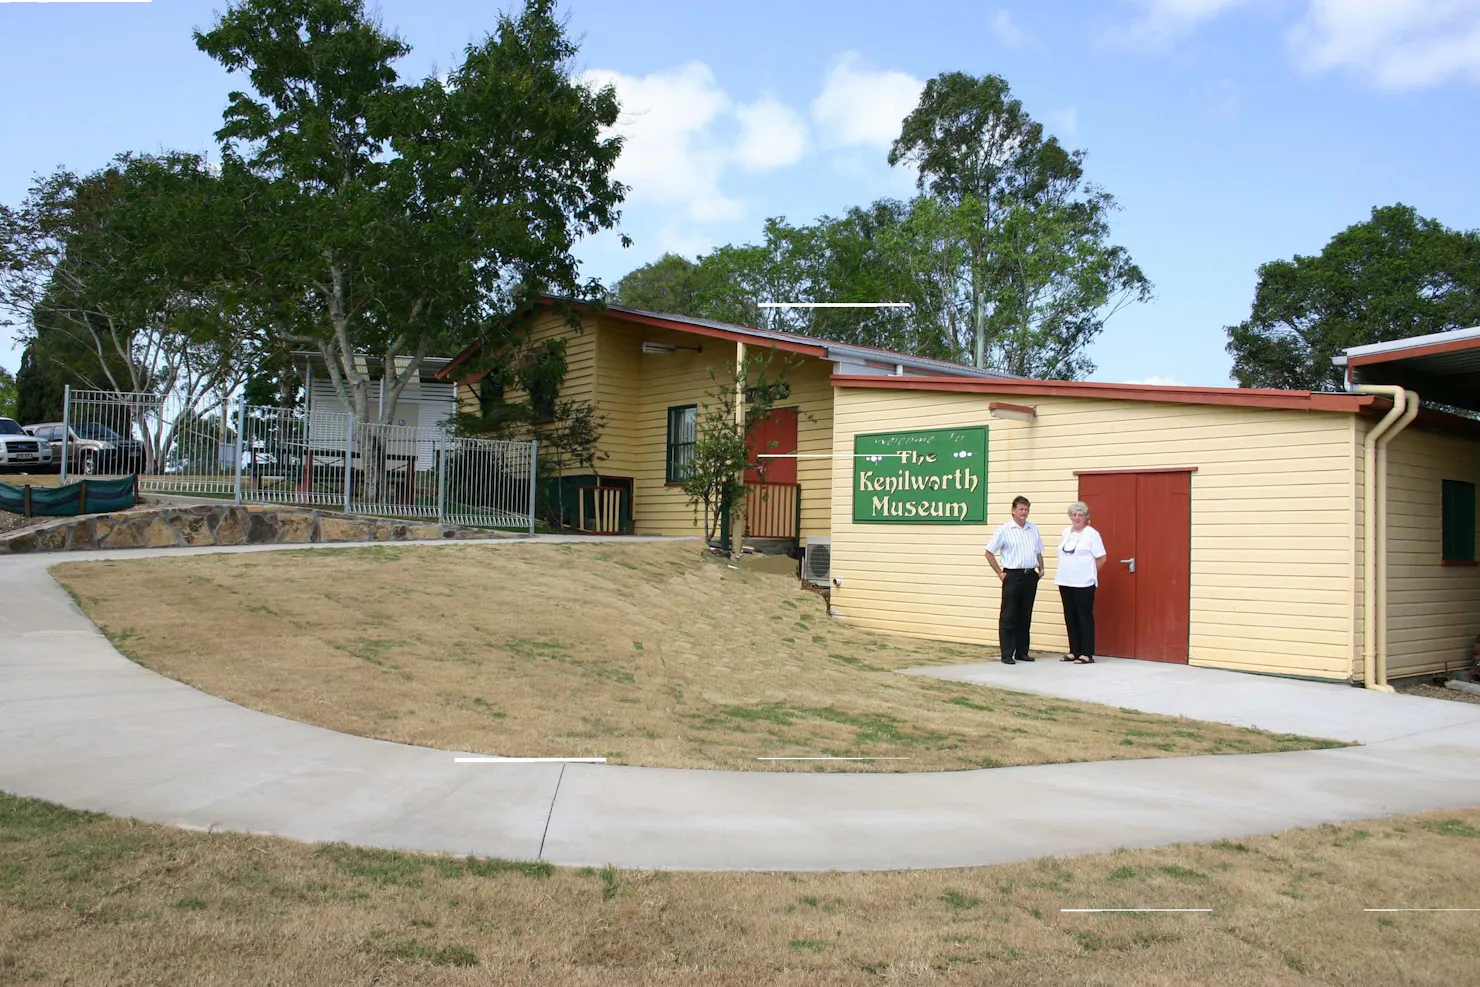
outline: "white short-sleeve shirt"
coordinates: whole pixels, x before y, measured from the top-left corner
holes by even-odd
[[[1015,520],[1001,525],[995,532],[986,549],[999,559],[1000,566],[1007,569],[1022,569],[1037,568],[1038,558],[1044,551],[1043,543],[1038,528],[1030,521],[1020,526]]]
[[[1098,582],[1098,570],[1096,559],[1105,555],[1106,550],[1100,535],[1092,526],[1087,525],[1077,534],[1072,527],[1063,528],[1058,549],[1058,561],[1055,578],[1056,585],[1070,587],[1087,587],[1096,586]]]

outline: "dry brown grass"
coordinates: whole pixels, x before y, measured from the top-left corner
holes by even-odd
[[[817,762],[760,762],[760,756],[904,757],[910,760],[827,763],[832,770],[930,770],[1072,761],[1285,750],[1326,745],[1318,741],[892,673],[899,667],[988,659],[988,650],[874,634],[828,619],[823,601],[786,576],[737,569],[687,543],[542,544],[395,547],[64,564],[52,571],[126,654],[150,668],[240,704],[349,733],[439,748],[518,756],[602,756],[625,764],[740,769],[811,769]]]
[[[87,985],[155,984],[276,985],[734,985],[1011,984],[1017,987],[1145,987],[1309,985],[1449,987],[1475,983],[1480,957],[1477,913],[1363,914],[1364,907],[1480,907],[1480,809],[1300,830],[1259,838],[950,871],[810,875],[671,873],[553,869],[547,865],[438,858],[246,835],[189,832],[94,815],[0,794],[0,982]],[[1060,908],[1211,907],[1212,914],[1071,915]]]

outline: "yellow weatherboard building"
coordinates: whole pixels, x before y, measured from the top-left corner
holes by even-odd
[[[758,428],[756,448],[781,454],[747,477],[746,539],[808,554],[807,572],[828,589],[834,616],[882,631],[946,641],[994,644],[1000,589],[980,551],[1016,496],[1027,496],[1045,539],[1049,579],[1067,504],[1084,499],[1110,553],[1096,605],[1102,654],[1381,686],[1391,679],[1440,673],[1471,663],[1480,631],[1480,567],[1475,566],[1476,485],[1480,483],[1480,422],[1411,405],[1400,387],[1353,382],[1375,393],[1337,393],[1038,381],[809,337],[617,307],[560,315],[549,300],[526,312],[532,340],[564,338],[569,369],[559,398],[590,401],[605,420],[595,473],[566,472],[580,498],[574,521],[586,532],[692,536],[703,532],[678,483],[704,397],[747,352],[766,351],[789,361],[790,394]],[[1050,652],[1068,645],[1056,598],[1040,593],[1034,620],[1034,644]],[[459,382],[459,402],[473,408],[481,398],[478,378],[461,371],[474,353],[460,355],[441,375]],[[1357,354],[1357,367],[1389,366],[1370,354]]]

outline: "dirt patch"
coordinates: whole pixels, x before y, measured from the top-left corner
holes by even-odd
[[[1157,987],[1339,984],[1345,987],[1453,987],[1474,982],[1480,951],[1473,913],[1364,913],[1364,908],[1475,906],[1480,809],[1288,831],[1273,836],[959,870],[848,874],[724,874],[552,868],[548,864],[422,856],[334,845],[312,846],[264,836],[189,832],[88,814],[0,794],[0,982],[70,984],[522,985],[526,987],[637,985],[871,985],[886,984]],[[1212,908],[1211,913],[1068,914],[1062,908]]]
[[[829,619],[823,600],[790,577],[751,572],[682,542],[437,547],[398,545],[359,549],[63,564],[52,570],[125,654],[152,669],[243,705],[350,733],[413,744],[515,756],[603,756],[624,764],[752,770],[940,770],[1070,761],[1274,751],[1336,744],[894,673],[903,667],[988,660],[991,650],[880,635]],[[849,762],[761,761],[762,757],[864,757],[905,759]]]

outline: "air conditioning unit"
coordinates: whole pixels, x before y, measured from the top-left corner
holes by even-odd
[[[802,563],[802,581],[825,587],[830,586],[830,537],[809,537],[804,552]]]

